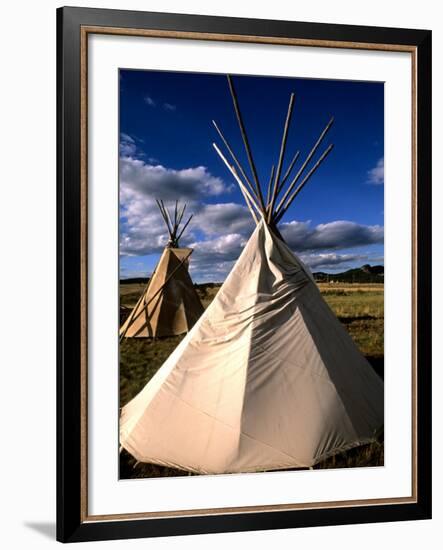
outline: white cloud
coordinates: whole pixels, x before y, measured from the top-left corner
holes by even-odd
[[[144,97],[144,101],[147,105],[151,107],[155,107],[156,105],[156,103],[152,97],[148,95],[145,95]]]
[[[205,204],[201,206],[195,217],[194,221],[205,234],[210,235],[223,234],[227,232],[232,233],[240,233],[244,235],[248,235],[252,232],[254,225],[251,215],[246,206],[235,203],[221,203],[217,204]]]
[[[320,224],[311,229],[310,222],[304,222],[294,221],[281,224],[280,231],[286,242],[294,251],[299,252],[312,250],[343,249],[375,244],[379,244],[383,243],[384,237],[384,231],[383,227],[378,225],[368,226],[349,221],[341,220],[324,224]]]
[[[221,205],[205,205],[201,203],[202,199],[216,196],[229,191],[230,187],[226,186],[222,180],[211,175],[204,166],[179,170],[169,169],[159,165],[147,164],[144,160],[121,156],[120,161],[120,215],[121,219],[120,236],[120,251],[122,255],[142,255],[160,252],[167,241],[167,231],[155,200],[163,199],[172,212],[175,201],[186,202],[187,208],[183,220],[183,224],[190,214],[194,212],[194,217],[180,241],[183,246],[195,239],[194,232],[198,230],[210,234],[211,218],[213,218],[216,227],[224,232],[229,228],[229,220],[235,220],[236,227],[244,227],[246,221],[239,214],[244,212],[242,206],[233,204]],[[233,209],[240,216],[241,222],[233,214]],[[224,222],[222,212],[226,212]]]
[[[166,226],[154,198],[150,197],[140,197],[137,193],[127,192],[125,198],[121,201],[120,224],[120,254],[123,256],[138,256],[159,253],[162,251],[168,240],[168,234]],[[188,246],[191,241],[195,240],[193,223],[192,220],[180,241],[181,245]],[[188,203],[188,207],[184,217],[183,223],[187,220],[190,213],[192,213],[192,203]],[[165,205],[172,214],[172,204],[166,202]]]
[[[137,148],[135,141],[130,135],[121,132],[120,137],[120,155],[124,157],[129,156],[133,156],[136,154]]]
[[[194,249],[193,258],[200,262],[208,261],[217,261],[217,259],[224,261],[229,261],[237,259],[246,243],[247,239],[242,235],[233,233],[221,236],[213,239],[191,243],[191,247]]]
[[[139,138],[136,135],[132,136],[126,133],[122,132],[120,134],[120,142],[119,146],[120,152],[120,158],[144,158],[146,153],[141,149],[140,144],[144,144],[144,140]]]
[[[200,166],[178,170],[167,168],[159,164],[154,165],[146,163],[142,160],[124,156],[120,161],[120,189],[123,202],[128,194],[135,193],[141,198],[149,197],[167,200],[186,199],[198,199],[204,197],[220,195],[229,189],[220,178],[212,176],[205,166]]]
[[[374,167],[368,171],[368,183],[376,185],[382,185],[384,182],[384,158],[380,158],[377,163],[375,167]]]
[[[176,111],[176,105],[168,103],[164,103],[163,106],[164,109],[168,111]]]
[[[190,265],[192,275],[196,281],[219,282],[223,281],[231,270],[246,244],[247,240],[243,235],[235,234],[230,234],[221,237],[189,244],[194,250]],[[350,254],[328,253],[315,253],[301,254],[299,258],[314,271],[324,270],[340,272],[365,263],[375,263],[376,258],[372,258],[366,254]],[[384,258],[377,258],[378,264]]]
[[[162,198],[171,212],[176,199],[188,203],[184,221],[193,212],[194,216],[181,240],[181,246],[191,246],[194,250],[190,266],[195,281],[223,281],[241,253],[254,227],[251,216],[245,205],[230,202],[226,203],[207,204],[203,201],[215,199],[231,190],[220,178],[214,176],[203,166],[180,169],[167,168],[159,164],[150,163],[130,155],[133,146],[137,146],[137,138],[122,133],[121,142],[124,146],[120,161],[120,203],[121,209],[120,252],[122,256],[139,256],[161,253],[167,242],[167,231],[155,201]],[[357,264],[370,263],[370,258],[363,253],[349,254],[336,252],[341,250],[383,243],[383,227],[378,225],[368,226],[345,220],[340,220],[314,226],[309,221],[294,221],[281,224],[279,229],[288,244],[314,270],[343,270]]]
[[[232,233],[204,241],[200,241],[189,244],[194,250],[190,266],[191,272],[194,278],[199,281],[216,282],[220,282],[224,280],[240,255],[247,241],[244,235]]]

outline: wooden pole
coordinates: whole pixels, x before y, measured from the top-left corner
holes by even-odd
[[[276,197],[277,199],[279,194],[290,174],[292,170],[294,165],[298,158],[300,154],[300,151],[297,151],[294,156],[286,172],[281,180],[281,181],[277,190]]]
[[[285,213],[294,199],[313,174],[318,168],[323,161],[333,148],[332,143],[325,151],[318,160],[305,177],[302,181],[297,188],[287,200],[285,206],[280,209],[282,210],[277,210],[275,218],[275,223],[277,223]]]
[[[218,126],[216,122],[212,120],[213,125],[218,133],[224,144],[238,168],[245,181],[248,185],[251,192],[255,199],[258,200],[256,193],[252,184],[246,174],[238,159],[234,153],[228,142],[224,136],[221,130]]]
[[[248,140],[238,102],[236,94],[231,77],[227,74],[227,79],[233,102],[235,111],[241,134],[247,155],[254,181],[259,204],[263,212],[265,212],[265,207],[262,193],[256,169],[253,159]]]
[[[127,331],[128,331],[129,327],[132,323],[132,318],[134,317],[135,313],[147,290],[152,279],[152,275],[145,288],[133,309],[125,322],[126,326],[125,330],[120,334],[119,340],[121,341],[125,336]]]
[[[163,201],[159,200],[161,201],[157,201],[157,204],[159,208],[165,223],[167,227],[167,229],[171,239],[173,238],[172,233],[172,229],[169,224],[166,214],[164,206]]]
[[[177,231],[177,216],[178,204],[178,200],[175,201],[174,218],[174,231]]]
[[[178,242],[188,225],[192,218],[193,218],[193,214],[191,214],[189,218],[183,227],[181,231],[176,240],[178,245]]]
[[[243,190],[241,186],[240,185],[240,189],[242,193],[245,200],[247,206],[256,224],[258,224],[258,219],[251,203],[247,195]],[[234,177],[239,178],[237,174],[234,166],[231,166]]]
[[[261,211],[258,207],[248,190],[241,180],[233,167],[229,163],[223,154],[215,143],[213,143],[213,146],[216,151],[231,173],[234,177],[238,184],[243,195],[256,223],[258,223],[258,219],[253,210],[252,205],[254,206],[257,211],[262,215]]]
[[[271,186],[273,181],[274,175],[275,167],[276,166],[272,165],[270,177],[268,183],[266,201],[266,208],[268,208],[270,199],[271,191]]]
[[[165,287],[169,281],[172,277],[177,271],[187,260],[193,252],[191,249],[187,255],[183,257],[179,264],[175,267],[165,280],[163,284],[151,297],[144,305],[144,308],[138,312],[138,313],[131,321],[131,325],[137,320],[147,307],[154,299]],[[129,327],[129,323],[126,329],[125,333],[120,336],[120,341],[125,336],[127,331]]]
[[[287,114],[284,127],[283,132],[280,151],[279,158],[276,171],[271,201],[268,207],[267,220],[269,224],[271,222],[273,210],[279,185],[280,178],[282,166],[286,145],[289,126],[292,113],[295,95],[291,92],[288,108]]]
[[[159,200],[157,199],[155,199],[158,207],[160,211],[161,215],[164,220],[165,224],[167,225],[167,224],[162,208]],[[168,226],[168,230],[169,232],[169,228]]]
[[[171,219],[168,209],[163,205],[164,209],[171,228],[171,238],[174,239],[175,239],[175,233],[173,229],[173,225]]]
[[[157,266],[156,266],[149,279],[144,289],[135,305],[127,319],[124,324],[126,323],[126,328],[120,336],[120,341],[122,340],[133,321],[133,317],[136,311],[139,306],[140,302],[146,303],[146,296],[150,285],[156,272]]]
[[[284,195],[280,201],[276,209],[277,213],[281,208],[297,182],[304,170],[321,143],[327,132],[331,126],[334,120],[334,117],[332,117],[320,135],[317,141],[313,147],[305,160],[303,164],[290,184],[287,189]]]
[[[185,203],[181,212],[178,219],[177,228],[179,227],[183,217],[186,207],[186,203]]]
[[[133,321],[132,320],[132,316],[133,318],[135,312],[139,306],[140,302],[143,301],[145,306],[146,304],[146,298],[149,287],[157,271],[158,265],[158,263],[148,280],[148,281],[144,288],[144,289],[139,299],[125,322],[127,325],[125,330],[122,335],[121,333],[120,340],[125,336],[125,335],[130,325]]]

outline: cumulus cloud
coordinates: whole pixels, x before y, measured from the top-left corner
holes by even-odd
[[[205,166],[200,166],[182,169],[178,170],[167,168],[159,164],[155,165],[145,163],[143,160],[130,157],[121,157],[120,162],[120,181],[121,197],[124,203],[127,196],[137,192],[140,199],[148,197],[166,200],[175,200],[178,196],[182,199],[196,199],[204,197],[220,195],[229,189],[220,178],[212,176]]]
[[[145,198],[139,199],[136,194],[133,198],[128,200],[121,205],[120,220],[120,254],[123,256],[136,256],[152,254],[161,252],[167,243],[169,237],[165,223],[153,198]],[[195,227],[191,221],[186,232],[180,240],[181,245],[188,246],[191,241],[195,240],[194,231]],[[172,206],[165,203],[172,214]],[[187,220],[186,214],[183,221]],[[192,211],[192,207],[188,210]]]
[[[126,133],[122,132],[120,135],[119,152],[120,150],[120,158],[139,158],[141,159],[145,157],[145,154],[141,147],[144,143],[144,140]]]
[[[120,137],[120,155],[124,157],[129,156],[134,156],[136,153],[137,147],[134,139],[129,135],[121,132]]]
[[[384,182],[384,158],[380,158],[377,163],[375,167],[374,167],[368,171],[368,183],[375,185],[382,185]]]
[[[167,243],[168,239],[162,220],[158,219],[155,225],[149,228],[146,227],[146,224],[141,224],[136,227],[131,227],[121,230],[120,241],[120,254],[123,256],[135,256],[152,254],[161,252]]]
[[[191,271],[194,278],[199,281],[218,282],[223,281],[231,270],[246,244],[247,240],[243,235],[232,234],[221,237],[189,244],[194,250],[191,263]],[[313,271],[323,270],[330,271],[342,271],[350,268],[359,263],[359,265],[373,261],[367,254],[345,254],[326,252],[322,253],[309,253],[300,255],[301,260]]]
[[[287,223],[281,224],[280,231],[287,243],[294,251],[299,252],[314,250],[336,249],[343,249],[375,244],[379,244],[383,243],[384,237],[384,231],[383,227],[378,225],[368,226],[349,221],[340,220],[324,224],[320,224],[312,228],[309,222],[292,221]]]
[[[224,279],[240,255],[253,228],[247,217],[248,213],[240,210],[236,219],[233,212],[240,206],[235,204],[203,205],[195,202],[189,204],[189,212],[194,211],[195,215],[181,241],[182,246],[189,246],[194,249],[191,263],[193,275],[197,281],[220,281]],[[330,250],[346,249],[383,242],[383,228],[376,226],[362,226],[353,222],[340,221],[311,227],[309,222],[292,222],[281,227],[283,236],[290,247],[314,270],[323,270],[346,269],[357,263],[368,263],[381,260],[364,254],[338,253]],[[149,201],[137,200],[129,203],[122,217],[120,250],[122,255],[142,255],[161,252],[167,241],[165,226],[156,205]]]
[[[195,250],[193,257],[200,259],[200,264],[217,260],[236,259],[243,245],[254,227],[246,208],[233,203],[210,205],[202,204],[196,201],[188,201],[184,221],[187,220],[188,213],[194,214],[193,218],[180,241],[183,246],[192,246]],[[128,200],[128,196],[121,209],[121,229],[120,250],[123,255],[141,255],[159,252],[167,242],[165,225],[156,205],[152,199],[148,198],[144,199],[135,194]],[[204,235],[207,239],[195,241],[195,236],[197,232]],[[172,214],[173,203],[166,204]]]
[[[230,190],[221,179],[213,176],[203,166],[178,170],[167,168],[161,165],[148,164],[144,160],[121,156],[120,161],[120,251],[122,255],[142,255],[160,252],[167,242],[166,227],[154,199],[163,199],[169,208],[173,207],[176,199],[187,203],[187,210],[183,221],[187,220],[187,215],[194,212],[194,217],[180,242],[185,246],[195,239],[195,230],[211,235],[215,230],[225,232],[232,225],[239,230],[247,228],[246,208],[232,203],[216,205],[206,205],[201,202],[202,199],[219,195]]]
[[[189,244],[194,250],[190,267],[192,275],[200,281],[204,281],[219,282],[224,280],[240,255],[247,241],[244,235],[232,233],[204,241],[200,241]]]
[[[191,247],[194,249],[193,258],[196,262],[203,263],[209,261],[229,261],[237,259],[246,243],[244,235],[234,234],[223,235],[213,239],[191,243]]]
[[[181,240],[181,246],[191,246],[194,250],[191,262],[192,275],[196,281],[223,281],[240,255],[254,227],[250,213],[245,205],[232,202],[216,203],[217,197],[225,198],[232,188],[221,179],[212,175],[206,167],[202,166],[179,169],[167,168],[154,160],[148,161],[137,154],[143,152],[139,146],[140,142],[136,137],[122,133],[120,143],[120,252],[122,256],[141,256],[161,253],[168,240],[168,236],[163,219],[155,202],[155,198],[164,200],[171,212],[176,199],[187,203],[186,219],[191,212],[195,215]],[[315,226],[309,221],[294,221],[281,224],[280,230],[286,242],[314,270],[344,270],[356,264],[368,263],[372,260],[363,253],[342,253],[348,249],[383,243],[383,227],[378,225],[363,225],[351,221],[339,220]],[[122,274],[125,268],[123,261]]]
[[[203,204],[195,214],[194,222],[205,234],[210,235],[221,234],[226,232],[247,235],[252,232],[254,225],[251,215],[246,206],[235,203],[221,203],[217,204]]]

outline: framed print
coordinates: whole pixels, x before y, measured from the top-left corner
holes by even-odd
[[[431,31],[77,8],[59,8],[57,15],[58,47],[58,451],[57,539],[66,542],[431,518]]]

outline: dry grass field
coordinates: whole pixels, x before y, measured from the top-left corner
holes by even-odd
[[[319,283],[319,288],[326,301],[349,332],[359,348],[379,375],[383,378],[384,370],[384,284]],[[139,392],[155,373],[184,336],[179,336],[154,340],[148,339],[123,339],[120,349],[120,405],[123,406]],[[383,443],[379,442],[355,449],[328,459],[314,468],[330,468],[375,466],[384,465]],[[191,475],[186,472],[148,464],[136,464],[135,460],[123,450],[120,456],[120,477],[124,479],[132,478]],[[138,283],[120,285],[120,298],[124,317],[135,304],[145,285]],[[209,305],[217,292],[219,287],[208,285],[199,285],[198,292],[205,308]]]

